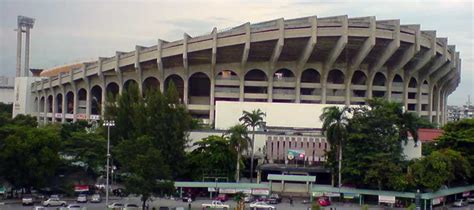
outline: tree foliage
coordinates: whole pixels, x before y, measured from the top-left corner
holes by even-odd
[[[217,176],[225,176],[232,180],[234,173],[236,169],[235,164],[237,160],[235,150],[231,147],[230,142],[226,137],[213,135],[203,139],[194,143],[194,149],[189,155],[188,162],[189,160],[189,166],[193,169],[194,179],[199,181],[203,174],[211,174]]]

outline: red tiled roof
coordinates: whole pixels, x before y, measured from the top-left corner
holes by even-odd
[[[441,129],[431,129],[422,128],[418,129],[418,139],[422,142],[433,142],[437,138],[443,134],[443,130]]]

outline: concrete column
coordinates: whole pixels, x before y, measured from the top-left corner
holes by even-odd
[[[268,102],[272,102],[273,96],[273,74],[272,74],[268,76],[268,83],[267,90]]]
[[[368,99],[372,99],[373,97],[373,81],[376,73],[375,72],[373,73],[369,72],[367,84],[367,97]],[[388,79],[387,80],[388,82]]]
[[[17,55],[16,60],[17,58],[16,69],[16,77],[21,77],[21,57],[22,39],[22,30],[21,26],[18,26],[17,33]]]
[[[189,80],[188,75],[186,75],[183,82],[184,86],[183,95],[183,102],[186,106],[188,103],[188,90]]]
[[[24,68],[24,72],[23,76],[27,77],[28,76],[29,66],[29,59],[30,51],[29,53],[30,41],[30,27],[26,27],[26,31],[25,46],[25,59]],[[54,123],[54,120],[53,121]]]
[[[436,114],[436,118],[435,122],[440,126],[441,126],[440,118],[441,108],[440,110],[441,104],[441,92],[439,87],[438,90],[436,92],[436,97],[437,105],[436,109],[437,113]]]
[[[386,83],[387,88],[386,93],[386,97],[387,101],[392,101],[391,99],[393,86],[393,82],[392,82],[393,80],[394,70],[388,70],[387,77],[387,85]]]
[[[353,72],[352,67],[348,67],[350,68],[346,68],[346,71],[348,71],[348,73],[346,77],[345,78],[345,105],[348,106],[350,105],[351,99],[351,79],[353,75]]]
[[[67,112],[66,97],[66,92],[63,87],[62,92],[62,105],[61,103],[62,109],[62,115],[61,122],[64,123],[66,122],[66,120],[65,116]]]
[[[243,73],[240,77],[240,84],[239,88],[240,92],[239,97],[239,101],[242,102],[244,101],[244,92],[245,82],[244,78],[245,76]],[[243,69],[242,72],[244,72]]]
[[[416,99],[417,103],[416,106],[416,110],[419,116],[421,116],[422,106],[422,93],[421,91],[422,83],[419,83],[418,81],[417,88],[417,92]]]
[[[321,79],[321,102],[322,104],[326,104],[327,96],[327,80],[328,68],[325,66],[324,65],[322,73],[323,72]]]
[[[55,113],[57,113],[57,104],[56,100],[57,100],[55,91],[52,91],[52,104],[51,102],[52,110],[52,121],[53,123],[56,122]]]
[[[89,87],[87,87],[86,96],[86,119],[90,119],[91,109],[91,88]]]
[[[429,89],[428,106],[428,111],[429,121],[432,122],[433,122],[432,118],[433,112],[432,114],[433,106],[433,93],[434,95],[433,91],[434,87],[433,85],[430,85]]]
[[[45,94],[45,97],[43,109],[44,115],[43,120],[44,124],[47,124],[48,119],[47,115],[48,111],[48,105],[47,107],[48,102],[46,101],[48,101],[47,96],[47,94]]]
[[[297,78],[294,79],[296,79],[295,96],[295,103],[300,103],[301,99],[301,75],[303,70],[299,69],[297,74]]]
[[[409,80],[405,79],[407,78],[405,77],[403,85],[404,85],[403,88],[403,104],[406,110],[408,110],[408,90]]]
[[[101,107],[101,113],[100,113],[102,117],[105,115],[105,110],[107,97],[106,84],[105,77],[104,75],[103,81],[103,85],[101,95],[102,100],[100,105]],[[160,84],[161,86],[161,83]]]
[[[77,121],[78,107],[79,100],[78,99],[78,93],[77,89],[74,88],[74,92],[73,96],[74,100],[73,105],[73,122],[76,122]]]
[[[215,106],[215,79],[213,75],[211,75],[210,88],[210,114],[209,112],[210,124],[212,125],[214,124]]]

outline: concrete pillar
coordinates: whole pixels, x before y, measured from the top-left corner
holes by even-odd
[[[185,78],[183,78],[184,82],[183,80],[184,87],[183,94],[183,102],[186,106],[188,103],[188,91],[189,79],[187,74]]]
[[[408,88],[409,82],[406,78],[406,76],[403,83],[404,87],[403,85],[403,94],[402,92],[403,98],[403,104],[405,108],[405,110],[408,110]]]
[[[433,112],[432,114],[433,108],[433,98],[434,90],[433,92],[434,86],[432,85],[431,84],[429,88],[428,107],[428,111],[429,121],[432,122],[433,122],[432,118]]]
[[[212,125],[214,124],[215,106],[215,79],[213,75],[211,75],[210,84],[210,111],[209,115],[210,125]]]
[[[422,83],[417,82],[419,83],[417,85],[417,90],[416,101],[417,101],[416,105],[416,109],[418,116],[421,116],[422,106],[421,107],[422,103],[422,93],[421,91]]]
[[[326,104],[327,94],[327,81],[328,67],[324,66],[322,71],[321,82],[321,104]]]
[[[388,70],[387,76],[387,80],[386,87],[387,85],[386,97],[387,101],[392,101],[391,99],[393,86],[393,82],[392,82],[393,80],[394,70]]]
[[[300,103],[301,99],[301,75],[303,70],[299,69],[295,79],[296,79],[295,96],[295,103]]]
[[[268,102],[272,102],[273,96],[273,74],[269,75],[268,74],[268,79],[267,94],[268,98],[267,100]]]
[[[436,114],[436,118],[435,122],[440,126],[441,126],[440,117],[441,111],[440,106],[441,108],[441,92],[439,87],[438,90],[436,92],[436,97],[437,105],[436,109],[437,113]]]
[[[52,104],[51,102],[52,110],[52,121],[53,123],[56,122],[56,118],[55,115],[57,112],[57,104],[56,100],[57,100],[55,91],[52,91]]]
[[[66,120],[65,116],[67,112],[66,97],[66,92],[63,88],[62,93],[62,105],[61,103],[62,109],[62,115],[61,122],[64,123],[66,122]]]
[[[45,94],[45,97],[43,109],[44,115],[43,120],[44,124],[47,124],[48,119],[47,114],[48,108],[47,104],[48,104],[47,94]]]
[[[350,105],[351,99],[351,79],[353,74],[352,69],[345,69],[349,71],[348,75],[345,78],[345,105],[348,106]]]
[[[28,76],[29,66],[29,61],[30,49],[29,51],[30,43],[30,27],[26,27],[26,31],[25,46],[25,56],[24,71],[23,76],[27,77]]]
[[[78,107],[79,100],[78,99],[78,93],[77,89],[72,90],[74,91],[73,98],[74,98],[73,107],[73,122],[76,122],[77,121]]]
[[[101,113],[100,113],[102,117],[105,115],[105,110],[107,97],[106,84],[105,77],[104,75],[103,82],[103,83],[101,95],[102,100],[100,105],[101,107]],[[160,84],[161,86],[161,83]]]
[[[239,97],[239,101],[242,102],[244,101],[244,95],[245,79],[244,81],[245,76],[243,73],[240,77],[240,82],[239,91],[240,89]],[[242,72],[244,72],[243,69]]]
[[[86,119],[90,119],[91,109],[91,91],[90,87],[91,86],[87,87],[86,96]]]
[[[19,24],[17,31],[17,52],[16,63],[16,77],[21,77],[21,57],[22,39],[22,28]]]

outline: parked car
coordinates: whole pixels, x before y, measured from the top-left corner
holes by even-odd
[[[202,204],[202,207],[205,208],[219,208],[228,209],[231,207],[228,205],[224,204],[220,201],[212,201],[212,203],[210,204]]]
[[[255,197],[251,195],[246,195],[244,198],[244,202],[246,203],[250,203],[255,201]]]
[[[228,200],[229,198],[227,194],[220,194],[213,200],[224,202]]]
[[[87,196],[84,194],[79,194],[76,200],[78,203],[87,203]]]
[[[67,202],[59,199],[60,198],[50,198],[45,201],[43,201],[43,206],[49,207],[50,206],[65,206],[63,207],[67,206]]]
[[[101,198],[100,194],[93,194],[91,197],[91,198],[90,202],[93,203],[100,203],[102,201]]]
[[[270,205],[265,202],[255,202],[250,204],[250,208],[265,209],[275,209],[275,206]]]
[[[77,204],[72,204],[66,207],[68,208],[66,209],[71,210],[81,210],[81,206]]]
[[[272,194],[267,200],[268,203],[272,204],[276,204],[280,203],[282,199],[281,198],[278,194]]]
[[[318,198],[318,202],[320,206],[327,206],[331,205],[331,203],[329,197],[325,196],[320,197]]]
[[[468,197],[467,200],[468,203],[474,203],[474,196],[470,196],[472,197]]]
[[[138,205],[136,204],[131,204],[127,203],[126,205],[125,203],[123,210],[136,210],[140,209]]]
[[[468,205],[468,204],[467,200],[461,199],[459,199],[457,200],[453,203],[454,208],[455,207],[463,207]]]
[[[260,196],[256,198],[256,201],[264,202],[268,202],[267,201],[269,197],[264,195],[265,196]]]
[[[113,204],[109,204],[108,207],[110,209],[122,209],[124,205],[121,203],[111,203]]]
[[[33,196],[29,195],[24,195],[22,198],[22,205],[24,206],[28,205],[32,205],[34,204],[34,200]]]

